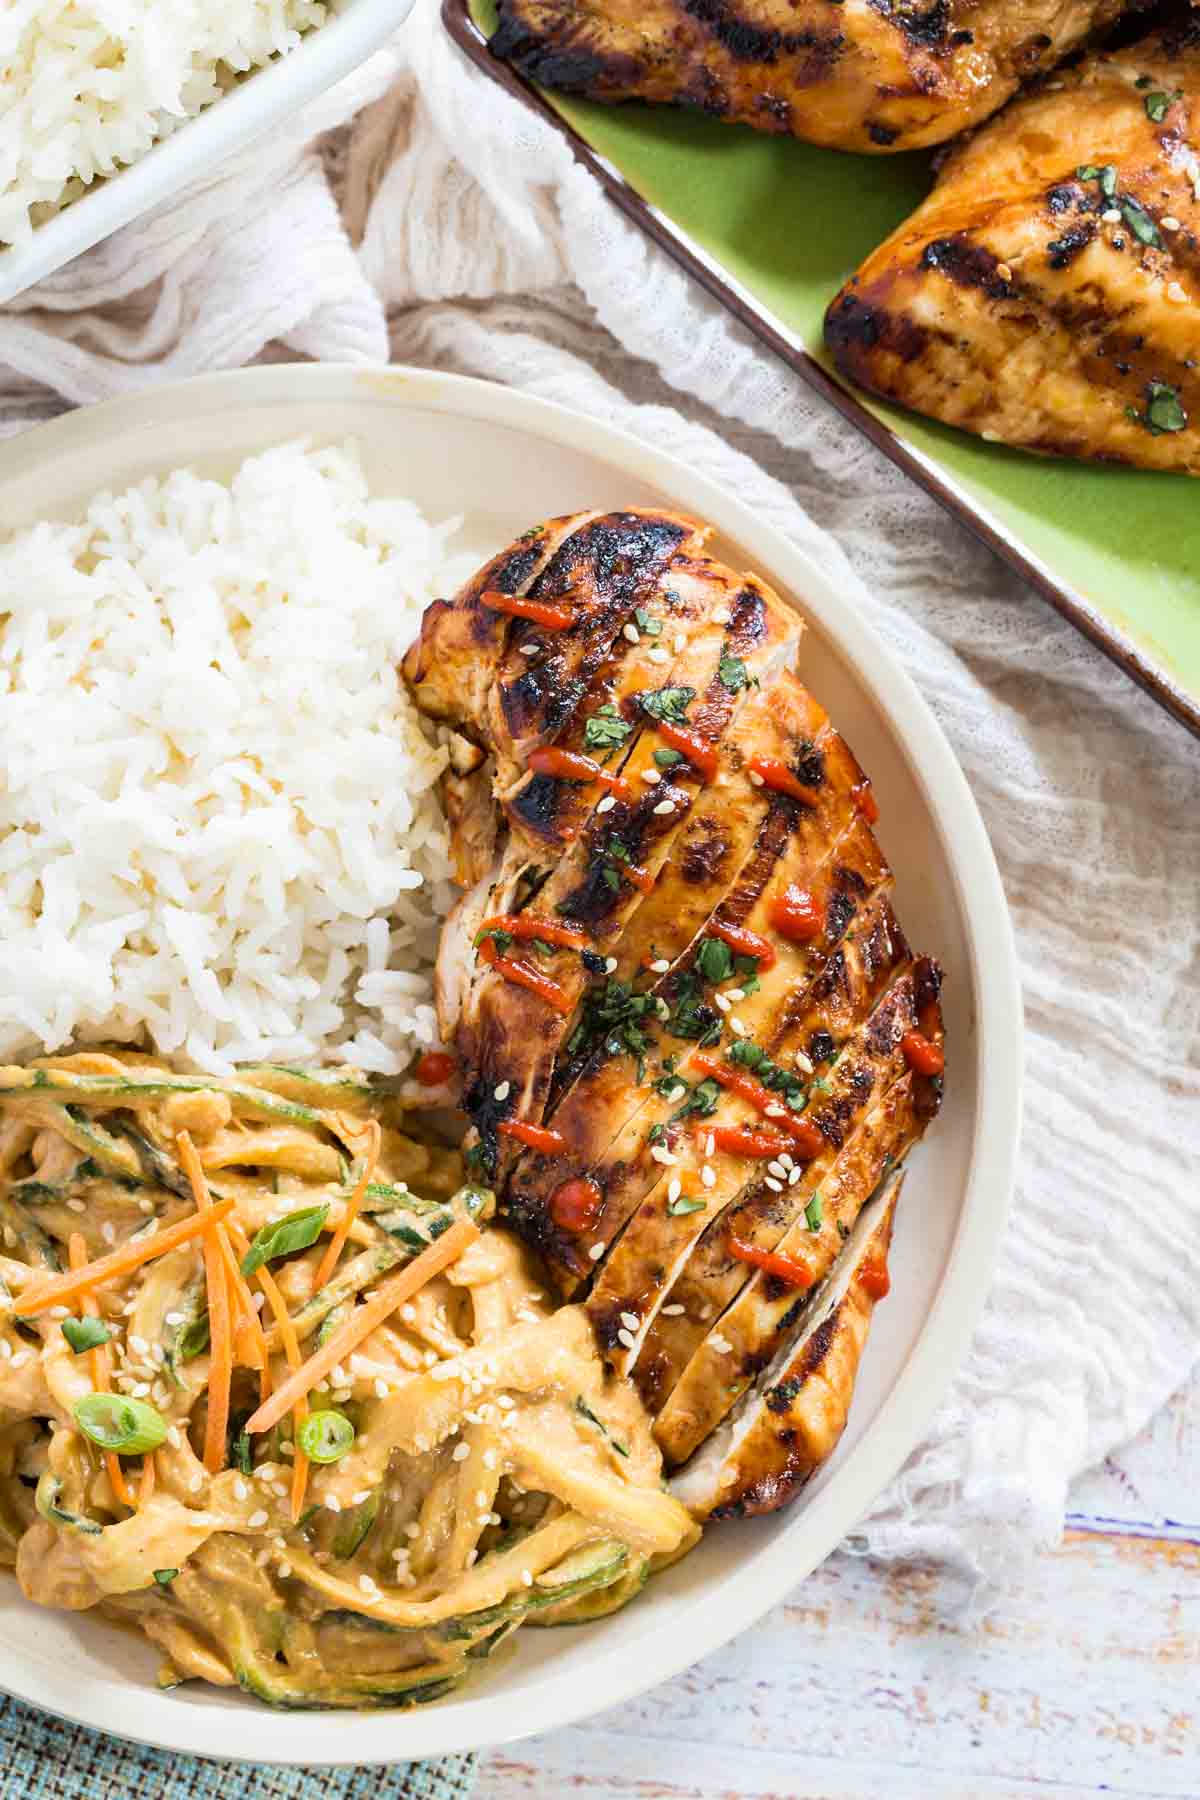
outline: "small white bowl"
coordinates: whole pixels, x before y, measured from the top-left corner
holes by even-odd
[[[416,371],[279,366],[201,378],[80,411],[0,445],[0,518],[7,530],[45,518],[76,516],[100,480],[113,489],[182,464],[223,476],[245,455],[301,434],[323,442],[357,438],[372,491],[410,496],[435,520],[461,513],[465,546],[482,558],[541,518],[582,508],[667,503],[715,525],[714,554],[766,577],[807,619],[800,670],[872,775],[881,808],[880,838],[897,874],[897,910],[912,943],[943,961],[949,1062],[943,1112],[913,1157],[895,1228],[892,1294],[877,1313],[841,1448],[789,1512],[709,1529],[700,1547],[617,1616],[566,1631],[528,1630],[454,1695],[416,1712],[276,1714],[229,1691],[188,1685],[164,1694],[151,1686],[157,1655],[135,1637],[89,1617],[39,1610],[0,1580],[0,1687],[92,1727],[192,1754],[301,1765],[389,1762],[481,1747],[562,1726],[648,1689],[728,1640],[786,1595],[853,1527],[922,1435],[962,1356],[986,1294],[1009,1200],[1020,1122],[1021,1008],[1011,927],[992,852],[969,789],[931,712],[889,650],[818,565],[731,495],[635,438],[566,410],[487,383]]]
[[[416,0],[333,0],[329,21],[303,37],[296,50],[261,67],[126,168],[99,182],[37,228],[28,245],[0,250],[0,304],[10,300],[162,201],[169,200],[227,157],[240,150],[355,69],[386,42],[408,17]]]

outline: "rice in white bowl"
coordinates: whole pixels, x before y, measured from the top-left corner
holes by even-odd
[[[0,543],[0,1059],[107,1037],[129,1040],[146,1031],[159,1049],[219,1072],[238,1060],[336,1058],[384,1073],[402,1070],[415,1047],[436,1041],[430,977],[439,924],[451,901],[447,831],[434,786],[447,754],[414,711],[396,668],[429,599],[454,589],[471,562],[446,550],[457,521],[432,525],[405,499],[371,497],[354,448],[315,449],[293,442],[247,460],[227,483],[184,470],[90,502],[82,523],[42,523]]]
[[[44,214],[81,192],[89,183],[135,161],[153,144],[222,95],[237,76],[295,48],[303,33],[322,24],[331,8],[319,0],[0,0],[0,245],[24,244]]]

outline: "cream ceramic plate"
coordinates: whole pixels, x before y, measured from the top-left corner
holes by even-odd
[[[556,1727],[645,1691],[732,1637],[790,1591],[854,1525],[921,1435],[966,1346],[987,1289],[1011,1187],[1019,1128],[1022,1057],[1020,1000],[1010,920],[984,827],[947,743],[917,690],[872,629],[831,585],[821,568],[722,490],[630,437],[559,408],[486,384],[434,374],[303,366],[211,376],[76,413],[0,446],[0,518],[5,528],[76,513],[99,480],[118,486],[186,462],[212,474],[285,437],[358,438],[374,490],[411,495],[433,518],[463,514],[465,540],[481,558],[539,519],[582,508],[665,503],[705,517],[717,527],[715,553],[765,576],[809,620],[801,670],[873,776],[881,808],[880,838],[897,872],[898,912],[913,943],[943,961],[950,1064],[943,1114],[914,1157],[897,1224],[892,1295],[878,1310],[847,1433],[837,1455],[789,1513],[712,1529],[698,1550],[617,1617],[565,1632],[529,1630],[460,1692],[422,1711],[278,1715],[235,1694],[188,1685],[163,1695],[153,1688],[154,1650],[112,1627],[31,1607],[0,1577],[0,1686],[82,1723],[179,1751],[288,1764],[388,1762],[483,1746]]]
[[[409,15],[415,0],[332,0],[328,23],[304,35],[296,50],[259,68],[127,168],[95,185],[36,230],[30,243],[20,248],[0,248],[0,304],[14,298],[158,203],[169,200],[351,72],[384,44]]]

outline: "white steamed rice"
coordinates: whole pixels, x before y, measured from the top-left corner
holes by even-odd
[[[247,460],[227,484],[184,470],[90,502],[83,523],[44,523],[0,542],[0,1060],[105,1036],[128,1041],[145,1030],[159,1048],[216,1071],[240,1060],[333,1057],[386,1073],[402,1069],[415,1046],[437,1041],[430,978],[438,926],[452,899],[446,828],[433,786],[447,756],[415,714],[396,669],[430,598],[451,590],[468,571],[446,548],[456,522],[431,526],[407,500],[371,498],[354,449],[315,449],[295,442]]]
[[[0,0],[0,244],[22,245],[43,216],[98,177],[111,175],[225,92],[235,77],[295,48],[301,34],[323,23],[329,9],[318,0]]]

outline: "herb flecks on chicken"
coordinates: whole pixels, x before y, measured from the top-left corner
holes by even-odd
[[[472,883],[444,932],[437,991],[443,1034],[461,1058],[471,1157],[497,1184],[506,1217],[541,1255],[563,1296],[583,1300],[608,1363],[640,1389],[668,1465],[683,1465],[721,1430],[736,1434],[737,1455],[711,1465],[722,1490],[694,1503],[702,1514],[779,1505],[806,1475],[783,1455],[794,1397],[796,1431],[812,1425],[815,1389],[794,1376],[801,1345],[861,1248],[859,1221],[938,1108],[943,1049],[937,966],[911,952],[890,905],[891,872],[870,827],[878,813],[864,770],[796,672],[802,623],[764,584],[705,555],[706,529],[685,517],[633,510],[550,522],[501,553],[452,600],[432,606],[404,667],[418,705],[459,734],[451,784],[463,825],[456,852]],[[874,1295],[850,1305],[836,1361],[813,1362],[813,1380],[834,1381],[844,1415]],[[765,1371],[786,1366],[793,1372],[765,1398]]]
[[[1196,322],[1200,294],[1200,26],[1087,59],[1028,96],[950,153],[927,200],[864,264],[827,311],[826,339],[843,374],[888,399],[991,440],[1042,453],[1200,475],[1200,390]]]
[[[636,99],[696,107],[711,117],[840,149],[889,153],[943,142],[995,112],[1024,82],[1056,66],[1066,55],[1129,9],[1129,0],[885,0],[562,0],[499,0],[499,25],[490,48],[534,82],[608,102]]]

